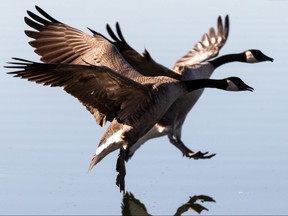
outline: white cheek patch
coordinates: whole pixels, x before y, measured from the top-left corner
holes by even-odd
[[[254,63],[259,61],[254,57],[254,56],[251,51],[247,51],[245,52],[246,58],[248,63]]]
[[[226,90],[231,91],[239,91],[239,90],[238,86],[233,83],[232,81],[228,80],[227,79],[228,86]]]

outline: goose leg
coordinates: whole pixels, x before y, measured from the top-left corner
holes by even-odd
[[[120,192],[125,192],[125,177],[126,173],[125,162],[126,151],[122,148],[120,148],[120,152],[118,156],[116,167],[116,170],[118,173],[116,180],[116,185],[120,188]]]
[[[207,154],[210,152],[204,152],[204,153],[200,151],[195,152],[191,150],[186,146],[185,145],[181,140],[182,139],[177,139],[176,137],[171,134],[168,135],[171,144],[172,144],[180,150],[183,154],[183,156],[185,156],[189,158],[198,159],[209,159],[215,156],[217,154]]]

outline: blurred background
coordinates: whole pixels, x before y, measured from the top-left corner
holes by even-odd
[[[287,12],[288,4],[286,0],[225,1],[153,0],[139,1],[126,0],[68,1],[42,1],[30,0],[22,1],[11,0],[2,3],[1,19],[0,88],[0,214],[121,214],[122,195],[115,184],[116,173],[115,165],[118,152],[112,153],[93,169],[91,173],[87,173],[88,166],[105,129],[96,125],[93,116],[75,99],[59,88],[49,88],[6,75],[9,70],[2,68],[13,56],[38,61],[40,60],[28,43],[29,39],[23,31],[30,28],[23,22],[27,9],[36,12],[34,5],[39,6],[59,21],[89,33],[87,26],[107,36],[105,26],[108,22],[112,27],[119,20],[124,35],[129,44],[141,53],[146,48],[155,60],[168,67],[172,67],[178,58],[187,53],[210,27],[216,27],[218,16],[230,15],[230,33],[227,43],[221,50],[220,55],[241,52],[248,49],[260,49],[267,55],[274,58],[274,63],[266,62],[259,64],[234,63],[223,66],[215,71],[211,78],[222,78],[230,76],[238,76],[255,89],[253,93],[247,92],[234,93],[207,89],[184,123],[182,139],[193,150],[207,151],[218,154],[210,160],[191,160],[184,158],[176,148],[169,144],[167,137],[152,140],[142,147],[127,164],[126,190],[130,192],[144,205],[150,214],[174,214],[178,208],[188,201],[190,197],[201,195],[212,198],[215,202],[200,202],[206,209],[201,213],[214,215],[227,214],[287,214],[288,170],[287,124],[288,116],[287,78],[288,18]],[[189,209],[186,214],[198,214],[195,210]]]

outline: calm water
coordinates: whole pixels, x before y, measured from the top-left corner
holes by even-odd
[[[28,27],[22,22],[27,10],[33,10],[36,3],[61,21],[86,31],[86,26],[105,33],[105,23],[112,24],[119,21],[127,39],[139,52],[147,48],[156,60],[169,67],[192,47],[209,28],[216,25],[217,16],[229,14],[231,29],[228,41],[220,54],[239,52],[251,48],[257,48],[275,59],[274,63],[266,63],[250,65],[237,63],[223,66],[216,71],[212,78],[220,78],[230,76],[239,76],[256,90],[252,93],[248,92],[236,93],[212,90],[207,90],[187,119],[183,131],[183,140],[193,149],[218,153],[212,160],[190,160],[182,157],[178,150],[169,144],[166,137],[151,141],[144,146],[127,165],[126,189],[138,200],[135,205],[142,203],[150,214],[173,214],[193,196],[191,203],[197,203],[208,209],[201,214],[288,214],[287,206],[288,178],[288,151],[287,126],[288,118],[287,75],[288,21],[287,11],[288,1],[283,0],[233,1],[136,1],[86,1],[82,3],[78,1],[10,1],[2,5],[1,18],[1,49],[0,58],[2,66],[14,56],[38,61],[38,57],[27,43],[29,40],[22,31]],[[7,69],[2,69],[0,75],[0,203],[0,214],[121,214],[121,204],[123,198],[115,184],[116,173],[115,168],[117,152],[110,155],[98,165],[88,175],[87,170],[91,158],[105,129],[98,127],[89,113],[73,98],[60,89],[44,87],[6,75]],[[198,214],[193,210],[189,210],[186,214]]]

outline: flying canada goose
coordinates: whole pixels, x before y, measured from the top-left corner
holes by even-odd
[[[177,61],[173,67],[173,72],[181,75],[181,80],[190,80],[210,78],[215,69],[224,64],[233,62],[254,63],[269,61],[273,61],[273,58],[268,57],[259,50],[255,49],[251,49],[240,53],[229,54],[217,57],[221,48],[223,47],[227,40],[229,32],[229,18],[227,14],[225,18],[225,24],[224,26],[220,15],[218,18],[217,24],[218,30],[216,35],[214,28],[210,28],[209,33],[204,34],[201,40],[195,44],[193,48],[185,55]],[[181,139],[182,129],[183,124],[187,115],[196,103],[204,91],[204,88],[191,92],[176,100],[156,125],[136,143],[130,148],[127,160],[132,157],[136,150],[149,139],[167,135],[171,143],[179,149],[186,157],[198,159],[200,158],[204,159],[213,157],[215,154],[208,155],[208,152],[203,153],[199,151],[195,152],[185,146]],[[168,69],[164,70],[162,65],[157,64],[146,49],[142,55],[140,54],[129,45],[123,35],[118,21],[116,24],[116,28],[117,36],[109,25],[106,26],[107,31],[113,40],[112,42],[117,48],[123,56],[132,66],[145,75],[145,71],[149,71],[148,68],[158,68],[157,72],[160,74],[167,74],[169,77]]]
[[[249,63],[267,61],[273,61],[259,50],[249,50],[242,53],[221,56],[210,61],[207,60],[217,56],[221,48],[225,43],[228,37],[229,29],[229,19],[226,15],[224,27],[221,17],[218,18],[218,31],[216,35],[214,28],[210,28],[209,33],[203,35],[202,40],[198,42],[188,54],[178,60],[174,67],[173,71],[154,61],[146,49],[142,56],[136,51],[125,41],[118,23],[116,25],[118,38],[107,24],[107,30],[114,42],[108,39],[102,35],[90,29],[95,34],[91,36],[81,31],[64,24],[53,18],[36,5],[36,9],[44,18],[41,17],[27,10],[29,17],[25,17],[25,22],[36,31],[26,30],[26,35],[34,39],[36,39],[28,43],[35,48],[35,52],[40,55],[43,62],[52,63],[90,64],[107,66],[129,77],[128,71],[118,66],[123,63],[114,61],[113,56],[116,47],[128,63],[134,67],[137,71],[146,76],[168,76],[180,80],[190,80],[202,78],[209,78],[214,70],[221,65],[227,63],[236,61]],[[144,143],[149,139],[161,136],[168,135],[170,142],[178,148],[186,156],[192,158],[209,158],[213,156],[206,153],[191,151],[181,140],[181,134],[182,126],[188,113],[202,94],[203,88],[190,93],[184,97],[177,99],[160,121],[130,149],[127,159]],[[106,121],[112,121],[104,116],[96,109],[86,104],[87,109],[94,115],[98,124],[105,125]],[[103,43],[103,38],[111,43]],[[110,54],[102,54],[106,52]]]
[[[18,58],[14,58],[15,62],[10,62],[11,66],[5,66],[8,68],[13,68],[18,70],[8,73],[28,80],[53,87],[63,87],[65,91],[78,99],[82,104],[97,109],[112,122],[104,134],[89,167],[90,170],[109,153],[120,148],[120,153],[118,157],[116,168],[118,172],[116,183],[120,188],[120,191],[125,191],[125,183],[124,178],[126,173],[125,164],[125,159],[130,148],[153,127],[166,112],[176,99],[194,90],[205,87],[210,88],[216,88],[231,91],[252,91],[253,88],[244,83],[240,78],[232,77],[220,80],[204,79],[181,81],[164,76],[151,77],[143,76],[135,70],[127,63],[121,67],[130,67],[130,75],[135,79],[131,79],[109,68],[104,66],[69,64],[58,64],[38,63]],[[118,62],[123,57],[119,54],[115,53],[114,59]]]

